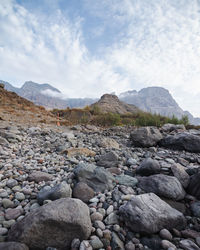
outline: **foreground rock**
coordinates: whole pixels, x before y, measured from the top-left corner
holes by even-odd
[[[161,170],[161,168],[159,162],[150,158],[148,158],[144,160],[140,166],[136,169],[136,173],[142,176],[147,176],[155,174],[159,174]]]
[[[29,250],[29,249],[25,244],[17,242],[3,242],[1,243],[0,244],[0,250]]]
[[[153,127],[142,127],[133,131],[130,136],[131,140],[133,145],[139,147],[151,147],[157,145],[158,142],[163,138],[160,132],[157,128]]]
[[[38,203],[42,205],[45,200],[58,200],[56,199],[71,197],[72,193],[72,191],[70,185],[65,182],[60,183],[62,184],[55,185],[57,186],[50,188],[52,187],[47,186],[40,190],[37,197]]]
[[[114,183],[113,183],[115,180],[111,173],[108,172],[108,171],[101,167],[98,167],[92,164],[85,164],[81,163],[74,169],[74,173],[79,182],[83,182],[85,183],[89,186],[95,191],[97,192],[101,192],[107,189],[109,190],[113,188],[114,187]]]
[[[150,234],[158,232],[163,228],[170,229],[175,228],[180,229],[185,227],[186,221],[183,214],[169,206],[168,204],[163,201],[156,195],[152,193],[148,193],[150,194],[145,194],[136,196],[131,200],[124,205],[120,207],[119,212],[128,227],[130,227],[133,232],[137,232]]]
[[[86,239],[89,237],[92,229],[91,224],[88,207],[81,201],[77,199],[64,198],[52,202],[43,206],[27,215],[25,218],[18,222],[13,226],[9,232],[8,239],[10,241],[16,241],[24,243],[31,249],[44,249],[48,247],[54,247],[60,249],[69,249],[71,242],[75,237],[81,240]]]
[[[53,176],[47,173],[39,171],[34,171],[36,172],[31,173],[28,178],[29,181],[34,181],[38,183],[42,181],[48,181],[52,180]]]
[[[185,192],[181,184],[177,178],[175,177],[165,175],[161,174],[157,174],[159,175],[154,175],[147,177],[142,177],[138,178],[139,181],[138,186],[142,189],[147,192],[151,192],[156,194],[161,197],[164,197],[176,200],[182,200],[185,196]]]
[[[94,193],[93,189],[89,187],[86,183],[80,182],[78,183],[77,183],[73,190],[73,197],[76,198],[77,198],[83,201],[84,202],[88,202],[90,199],[94,197]]]
[[[196,174],[195,174],[192,176],[191,176],[189,185],[187,190],[189,194],[193,195],[194,196],[199,200],[200,200],[200,172]]]
[[[187,187],[190,181],[190,177],[189,176],[182,165],[178,164],[173,164],[171,167],[172,172],[174,175],[180,182],[184,188],[188,188]]]
[[[180,133],[173,135],[169,135],[160,141],[160,145],[164,147],[169,148],[175,150],[185,150],[189,152],[199,153],[200,151],[200,138],[199,136],[188,133],[184,132],[186,133]]]

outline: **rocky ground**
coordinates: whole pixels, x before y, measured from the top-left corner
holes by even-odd
[[[0,249],[18,250],[69,249],[77,250],[108,249],[125,250],[158,249],[184,249],[189,250],[200,249],[200,200],[200,135],[200,130],[185,131],[184,126],[165,125],[162,129],[148,128],[117,127],[108,129],[101,129],[93,126],[55,127],[49,126],[45,128],[17,125],[15,123],[1,122],[0,128]]]

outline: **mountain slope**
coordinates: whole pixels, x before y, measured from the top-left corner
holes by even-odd
[[[43,106],[48,109],[52,109],[56,108],[61,109],[77,107],[84,107],[93,103],[98,99],[86,98],[63,98],[62,94],[58,89],[53,87],[49,84],[40,84],[30,81],[25,82],[23,86],[20,88],[13,87],[10,83],[0,80],[0,83],[2,83],[5,85],[5,89],[16,93],[20,96],[25,98],[33,102],[37,105],[39,105]]]
[[[160,114],[164,116],[172,117],[174,114],[179,120],[182,116],[187,115],[189,119],[192,124],[200,124],[200,120],[199,118],[195,118],[187,111],[183,111],[179,106],[175,100],[173,98],[167,89],[160,87],[146,87],[148,88],[144,88],[137,92],[136,90],[124,92],[119,95],[120,100],[121,100],[127,103],[136,105],[139,108],[143,110],[148,112]]]
[[[99,101],[91,105],[91,107],[97,106],[98,108],[99,106],[100,111],[104,113],[110,112],[120,114],[132,113],[136,113],[140,111],[136,106],[124,103],[125,102],[120,101],[116,95],[106,94],[104,94],[100,99]]]
[[[31,102],[26,99],[19,96],[14,92],[11,92],[4,89],[4,85],[0,83],[0,116],[1,120],[10,121],[15,121],[21,123],[26,123],[35,124],[39,122],[47,122],[54,121],[55,124],[56,119],[51,113],[47,112],[44,108],[40,106],[36,106],[35,104]]]

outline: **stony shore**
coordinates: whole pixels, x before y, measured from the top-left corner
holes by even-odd
[[[0,128],[0,250],[6,249],[13,250],[64,250],[71,249],[75,250],[110,249],[122,250],[163,249],[184,249],[189,250],[200,249],[200,200],[200,157],[200,130],[185,131],[184,126],[165,125],[161,130],[152,127],[136,129],[132,127],[117,127],[104,129],[89,125],[85,126],[57,127],[50,126],[45,128],[17,125],[13,123],[1,122]]]

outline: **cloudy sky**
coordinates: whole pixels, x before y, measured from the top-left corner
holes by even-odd
[[[200,118],[200,0],[61,0],[0,0],[0,79],[10,82],[15,86],[21,86],[25,81],[30,80],[40,83],[49,83],[61,90],[67,97],[98,97],[103,94],[115,91],[117,94],[121,92],[134,89],[138,90],[150,86],[161,86],[167,88],[183,109],[188,110]]]

